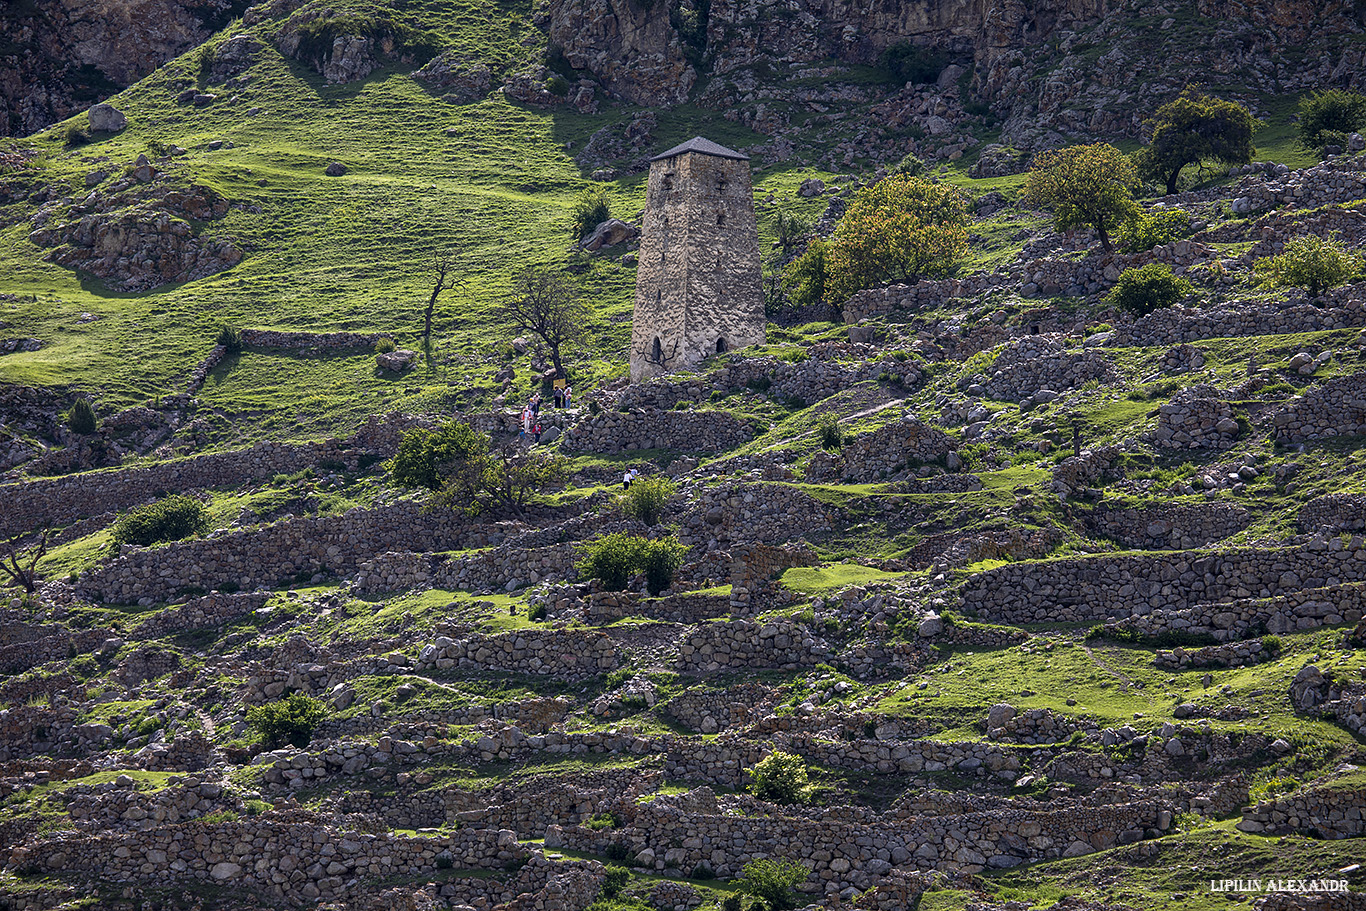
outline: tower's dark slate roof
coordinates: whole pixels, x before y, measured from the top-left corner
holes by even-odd
[[[651,158],[652,162],[670,158],[687,153],[696,153],[737,160],[750,160],[748,156],[727,148],[717,143],[702,137],[696,137],[688,141]]]

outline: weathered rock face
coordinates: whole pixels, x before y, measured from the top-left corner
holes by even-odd
[[[0,135],[27,135],[59,121],[141,79],[157,67],[203,41],[246,8],[250,0],[126,0],[97,4],[37,0],[29,4],[7,4],[4,16],[0,17],[0,63]]]
[[[166,283],[188,281],[214,274],[241,262],[242,252],[230,238],[204,239],[197,234],[188,219],[200,221],[220,218],[227,213],[228,202],[209,188],[193,184],[186,188],[158,187],[153,193],[101,199],[97,194],[61,213],[41,212],[34,218],[39,227],[28,236],[39,247],[51,248],[46,258],[61,265],[89,272],[125,291],[144,291]],[[151,179],[150,165],[142,163],[135,170],[146,168]],[[131,201],[131,208],[120,208]]]
[[[696,72],[685,59],[683,43],[670,17],[659,6],[638,0],[557,0],[547,8],[545,25],[552,45],[561,48],[571,67],[590,73],[602,81],[609,90],[634,103],[649,105],[682,103],[686,99],[696,81]]]

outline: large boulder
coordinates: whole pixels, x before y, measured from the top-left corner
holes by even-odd
[[[118,132],[126,127],[127,119],[125,115],[110,104],[101,102],[92,106],[88,111],[89,127],[93,132],[108,133]]]
[[[599,224],[581,243],[582,248],[589,251],[596,251],[602,248],[613,246],[635,239],[640,236],[640,230],[634,226],[615,218],[613,218]]]

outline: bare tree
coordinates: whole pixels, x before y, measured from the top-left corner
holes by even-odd
[[[577,287],[563,275],[548,269],[531,268],[522,275],[512,296],[502,304],[502,313],[518,330],[532,333],[540,338],[548,348],[557,376],[567,376],[562,359],[562,350],[567,343],[580,339],[583,335],[590,315],[589,309],[580,297]]]
[[[465,279],[456,273],[456,267],[460,254],[453,248],[434,252],[428,272],[432,282],[432,290],[425,309],[424,318],[423,342],[425,347],[429,346],[434,312],[439,295],[443,292],[465,284]]]
[[[22,587],[26,593],[33,594],[37,587],[36,564],[46,553],[48,532],[44,530],[38,543],[30,546],[21,552],[14,541],[8,542],[8,565],[0,558],[0,570],[10,577],[12,584]]]

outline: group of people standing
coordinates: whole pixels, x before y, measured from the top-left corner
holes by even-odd
[[[542,405],[542,395],[538,392],[531,397],[523,408],[520,415],[520,422],[521,430],[520,439],[524,444],[530,437],[533,445],[539,444],[543,429],[539,419],[539,415]],[[554,408],[569,408],[572,400],[572,387],[566,385],[563,389],[556,387],[554,391]]]

